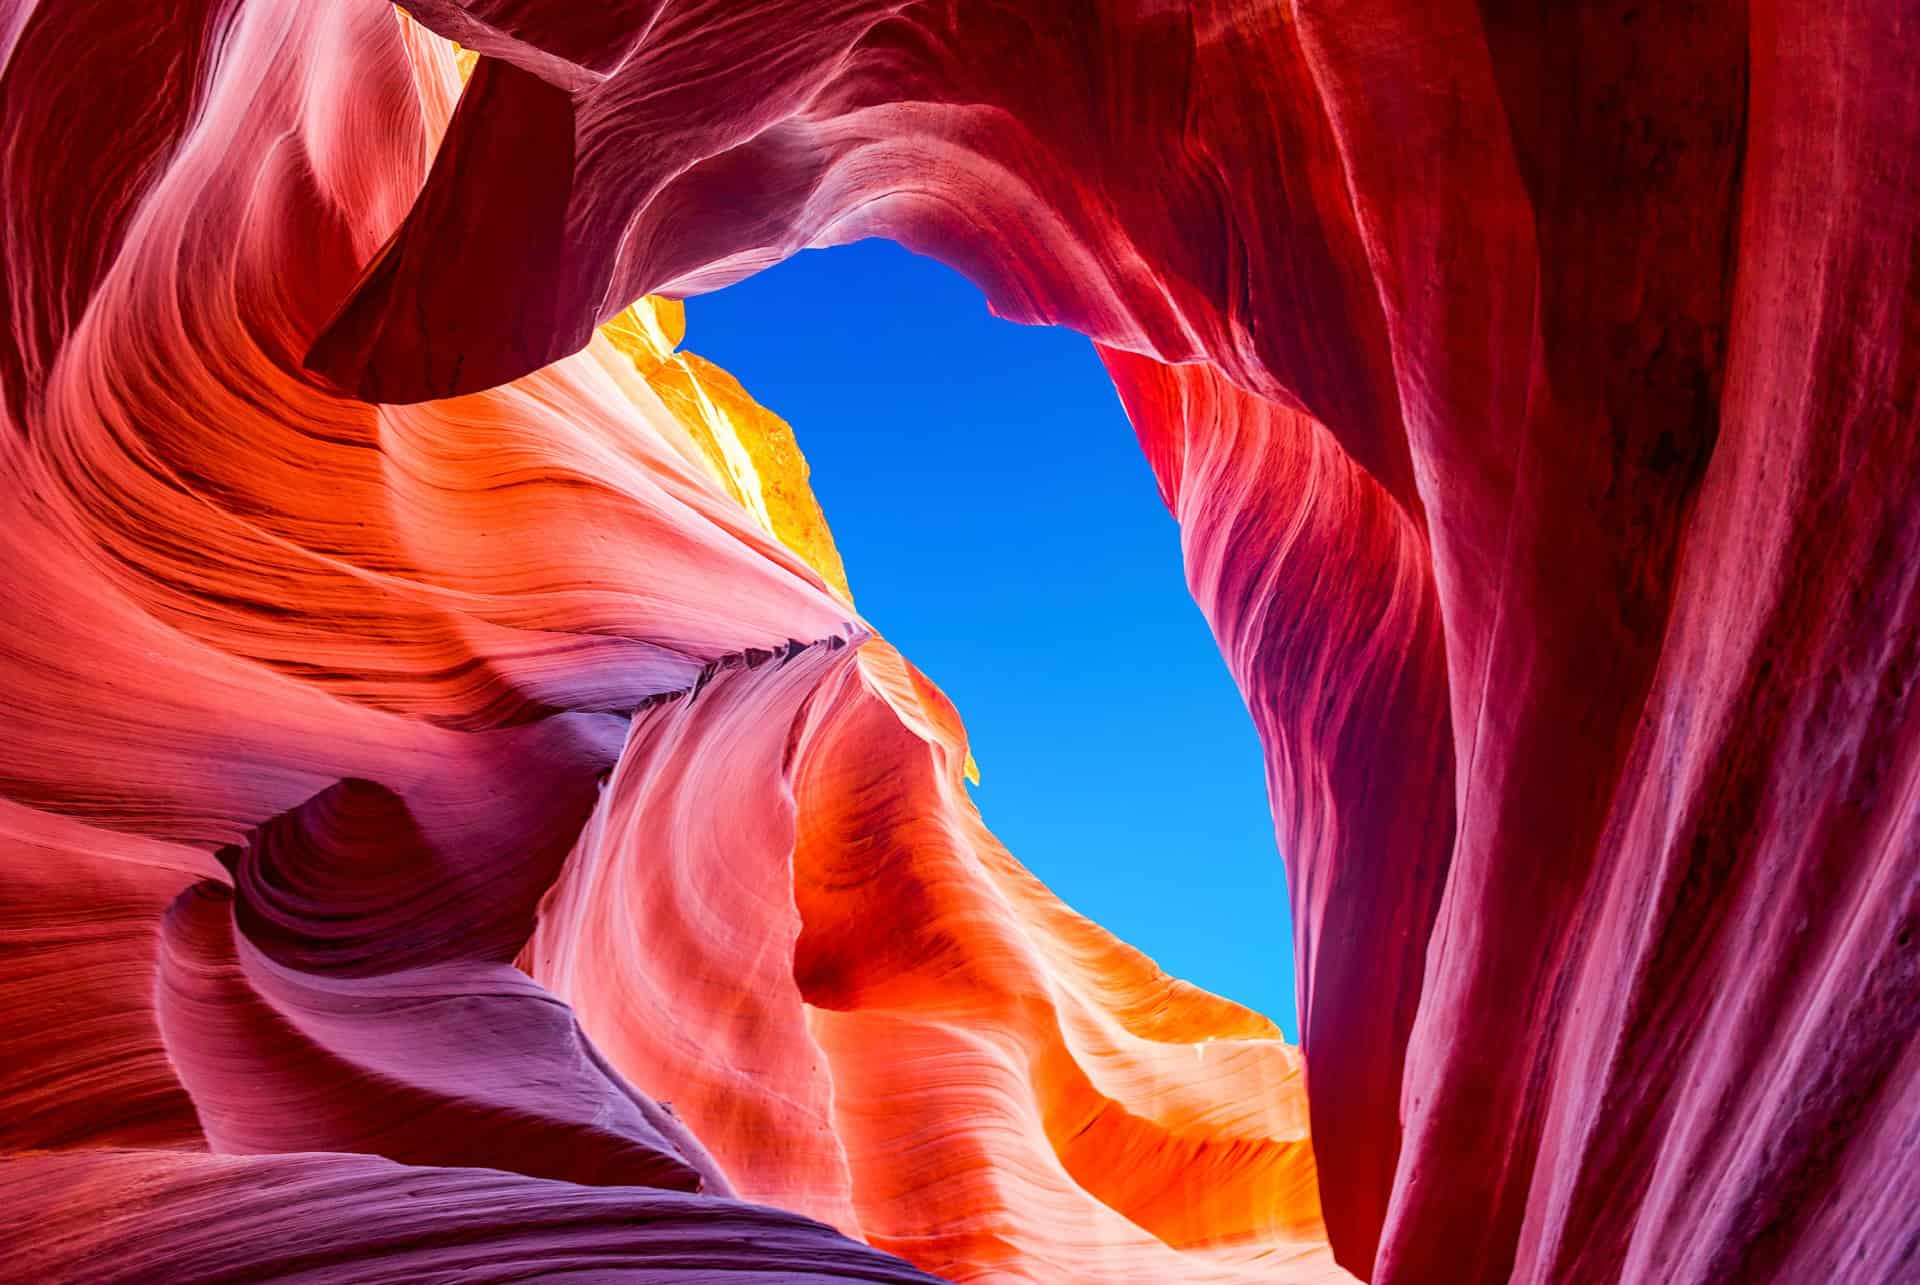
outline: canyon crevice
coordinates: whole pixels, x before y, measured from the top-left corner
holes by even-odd
[[[1920,26],[1904,3],[1156,3],[1151,0],[623,0],[587,7],[536,0],[197,0],[134,16],[85,0],[0,0],[0,567],[0,1269],[21,1280],[647,1280],[1882,1282],[1920,1276]],[[680,304],[797,251],[883,236],[962,270],[1006,318],[1073,327],[1096,342],[1180,532],[1187,579],[1259,729],[1295,928],[1303,1038],[1179,980],[1058,901],[987,831],[970,799],[963,714],[860,616],[791,430],[684,343]]]

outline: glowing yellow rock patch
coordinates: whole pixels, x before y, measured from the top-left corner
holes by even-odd
[[[696,354],[676,351],[685,334],[684,304],[651,295],[635,303],[599,329],[608,340],[632,361],[636,370],[688,430],[701,449],[711,473],[768,531],[807,562],[819,576],[852,603],[844,567],[821,509],[810,488],[808,465],[787,422],[758,404],[731,374]]]

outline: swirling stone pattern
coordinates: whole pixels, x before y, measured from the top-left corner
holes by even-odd
[[[0,6],[6,629],[0,632],[5,858],[5,1242],[38,1277],[450,1274],[910,1273],[880,1249],[957,1280],[1895,1281],[1920,1266],[1920,60],[1903,0],[1576,4],[902,0],[435,0],[185,4],[139,23],[80,0]],[[1175,982],[1049,897],[984,830],[964,795],[965,732],[949,703],[859,619],[789,432],[679,343],[674,304],[797,250],[884,235],[965,270],[1005,316],[1071,325],[1098,341],[1182,536],[1189,581],[1260,729],[1296,925],[1303,1050],[1245,1011]],[[305,1248],[251,1234],[283,1203],[300,1210]]]
[[[559,5],[425,0],[418,13],[478,47],[492,93],[463,115],[400,235],[308,356],[341,385],[398,400],[458,391],[569,347],[628,297],[703,289],[801,246],[885,234],[966,270],[1007,316],[1072,324],[1100,341],[1183,531],[1190,579],[1261,727],[1294,904],[1320,1195],[1338,1261],[1373,1280],[1894,1280],[1920,1273],[1920,941],[1920,757],[1913,690],[1920,663],[1920,322],[1920,74],[1910,5],[1881,0],[1834,9],[1762,0],[1677,5],[1432,3],[629,4],[590,37]],[[574,150],[570,186],[548,206],[473,226],[481,179],[460,157],[509,142],[505,122],[527,126],[526,151]],[[420,340],[441,325],[460,326],[460,371]],[[539,242],[507,271],[490,247],[509,232]],[[514,330],[506,303],[532,288],[541,326]],[[715,90],[736,73],[756,80],[748,103]]]
[[[1342,1280],[1321,1223],[1301,1057],[1267,1020],[1172,979],[1052,898],[985,830],[965,793],[966,733],[946,699],[861,622],[790,429],[681,344],[680,305],[656,296],[619,310],[583,350],[499,386],[425,404],[377,404],[329,387],[302,367],[307,350],[407,218],[452,119],[486,92],[473,55],[383,4],[229,0],[122,24],[102,6],[59,0],[0,8],[7,333],[0,337],[5,613],[0,648],[0,1277],[38,1281],[623,1279],[633,1281]],[[530,174],[498,190],[538,205]]]

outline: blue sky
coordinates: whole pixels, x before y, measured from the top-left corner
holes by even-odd
[[[982,780],[973,795],[988,825],[1064,900],[1156,958],[1164,969],[1265,1012],[1297,1038],[1290,928],[1283,874],[1266,805],[1259,747],[1249,718],[1182,577],[1177,527],[1167,513],[1110,382],[1086,338],[1062,329],[1019,326],[990,316],[980,291],[952,270],[882,241],[801,254],[730,288],[688,301],[688,347],[732,371],[758,400],[793,424],[862,614],[949,694],[965,719]]]

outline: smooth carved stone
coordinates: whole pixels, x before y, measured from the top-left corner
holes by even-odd
[[[835,1],[206,0],[126,20],[89,0],[0,0],[0,1275],[25,1279],[623,1279],[1173,1281],[1887,1281],[1920,1272],[1920,130],[1913,23],[1904,1],[1657,4]],[[1096,340],[1181,533],[1188,580],[1259,728],[1294,923],[1304,1041],[1178,980],[1058,903],[979,823],[959,713],[859,618],[791,429],[682,343],[678,304],[796,250],[885,235],[966,271],[1006,317],[1070,325]]]

